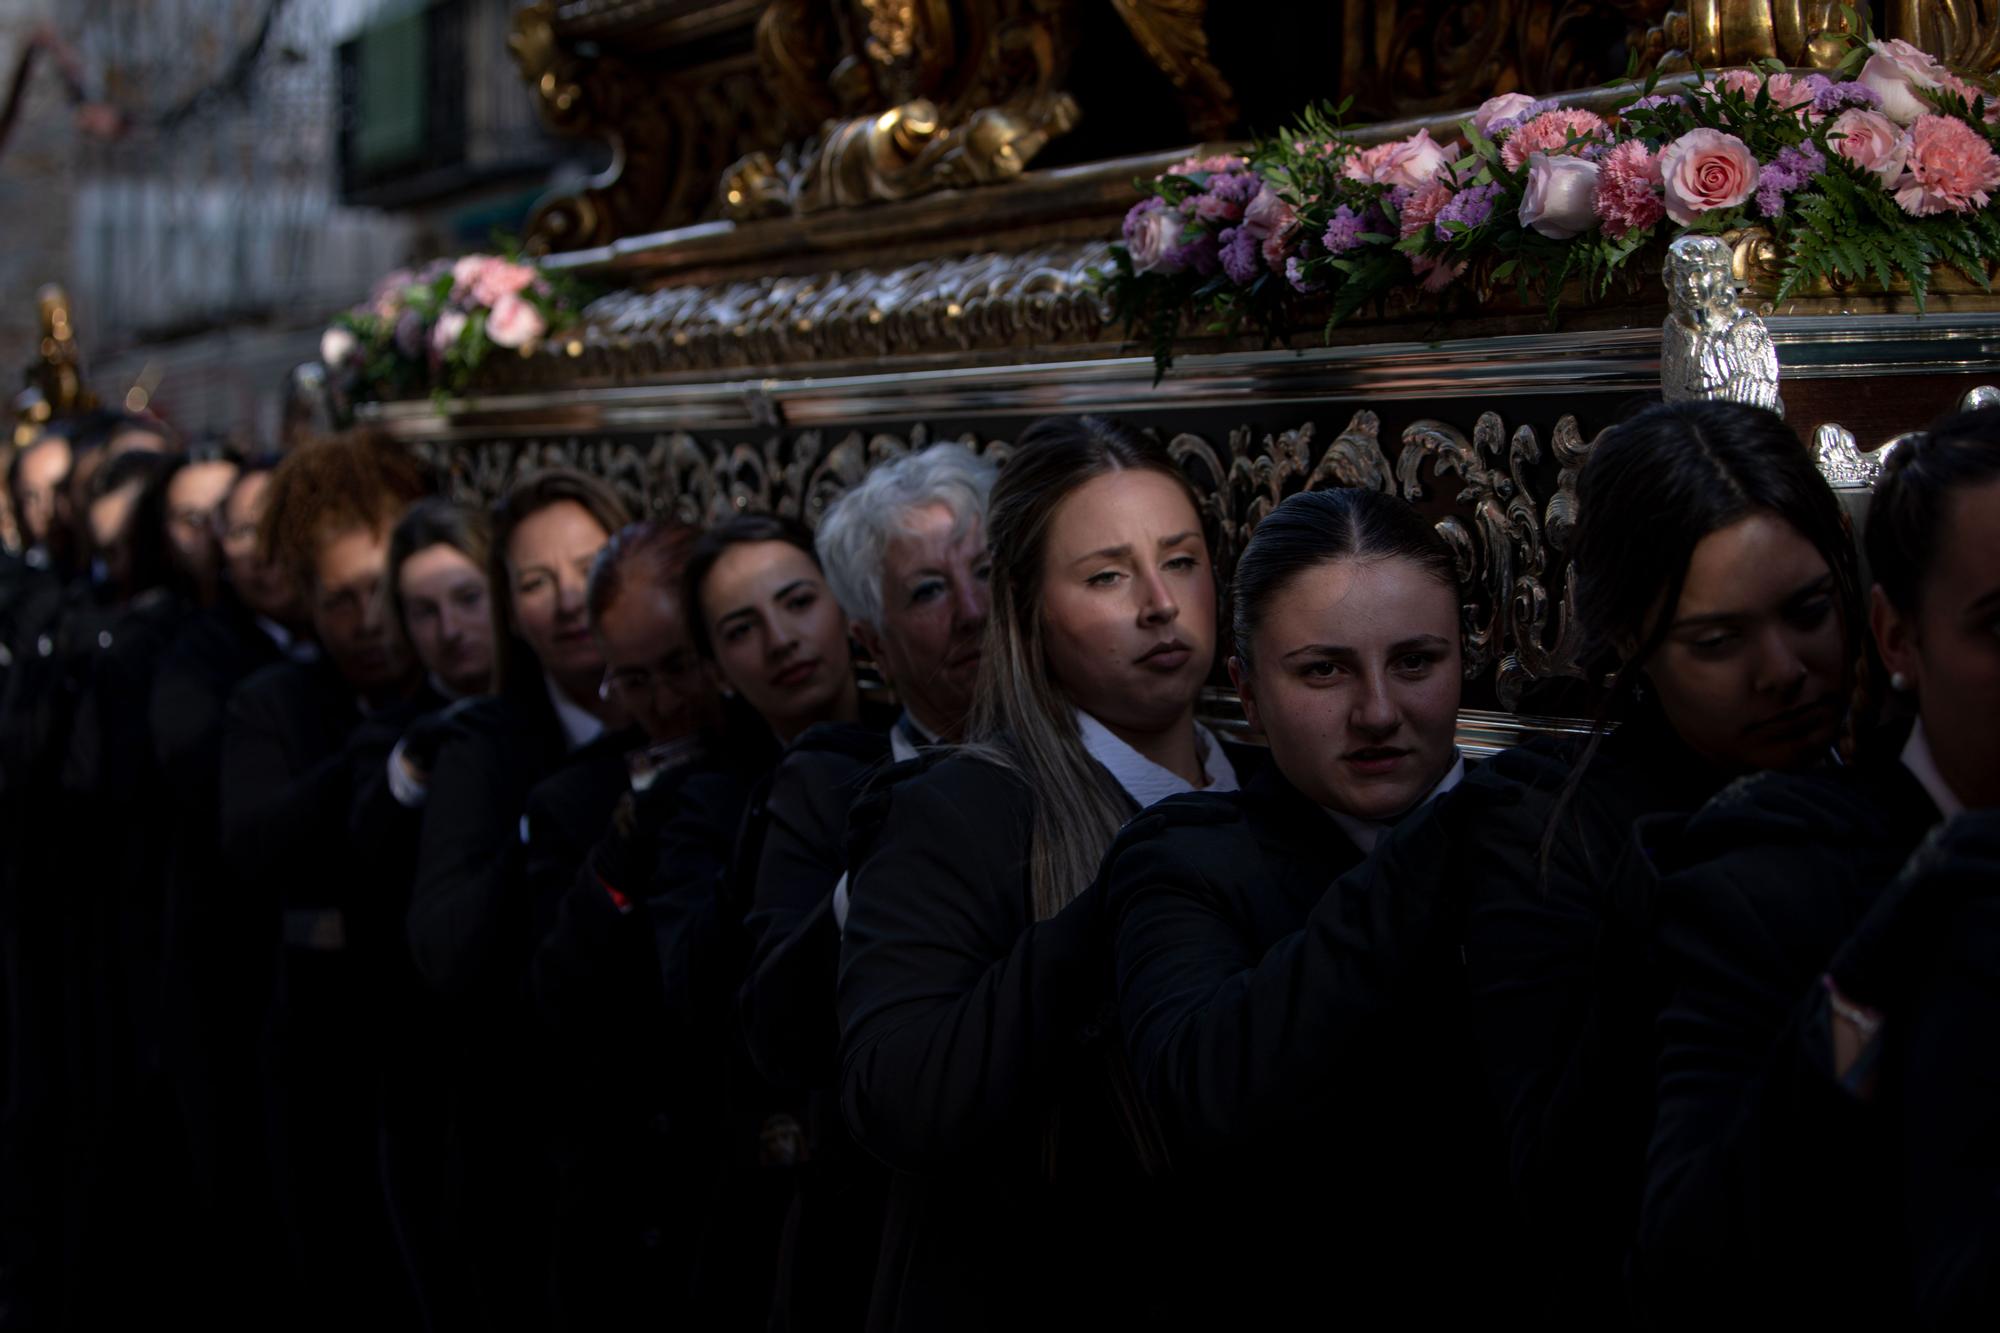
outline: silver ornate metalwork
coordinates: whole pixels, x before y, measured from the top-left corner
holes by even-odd
[[[1661,389],[1667,402],[1719,399],[1765,407],[1782,414],[1777,350],[1762,318],[1739,302],[1739,285],[1732,272],[1732,247],[1715,235],[1682,236],[1671,244],[1663,272],[1671,314],[1662,326]]]
[[[1864,454],[1854,433],[1837,423],[1822,423],[1814,432],[1812,450],[1817,466],[1829,484],[1837,489],[1870,489],[1879,477],[1887,449]]]
[[[2000,387],[1989,385],[1979,385],[1967,391],[1961,399],[1960,406],[1962,411],[1975,411],[2000,406]]]

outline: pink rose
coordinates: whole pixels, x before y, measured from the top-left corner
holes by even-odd
[[[1542,113],[1521,126],[1509,136],[1501,151],[1502,160],[1510,170],[1519,171],[1533,153],[1576,154],[1590,143],[1607,137],[1608,128],[1603,118],[1592,112],[1570,108],[1560,108]]]
[[[1349,158],[1343,168],[1343,174],[1350,179],[1370,183],[1417,188],[1430,183],[1444,165],[1457,157],[1458,145],[1444,146],[1433,141],[1426,128],[1406,139],[1362,150]]]
[[[1919,117],[1911,127],[1904,174],[1898,179],[1895,197],[1899,205],[1909,214],[1921,216],[1945,212],[1969,213],[1986,206],[1993,191],[2000,188],[2000,160],[1981,133],[1954,116],[1930,114]]]
[[[1262,254],[1268,266],[1275,272],[1283,272],[1286,253],[1285,243],[1295,221],[1295,210],[1274,191],[1268,188],[1259,193],[1244,212],[1242,226],[1259,240]]]
[[[1528,182],[1517,214],[1522,225],[1552,239],[1568,239],[1590,229],[1596,222],[1592,201],[1599,174],[1599,164],[1582,158],[1568,155],[1552,156],[1538,152],[1528,159]]]
[[[1879,97],[1883,113],[1897,124],[1907,126],[1933,108],[1916,93],[1939,89],[1949,72],[1928,54],[1903,39],[1877,40],[1870,47],[1872,53],[1857,78]]]
[[[1178,272],[1181,266],[1174,257],[1187,222],[1176,208],[1165,207],[1159,199],[1152,199],[1134,207],[1125,223],[1124,238],[1136,272]]]
[[[1479,106],[1471,118],[1472,123],[1479,133],[1490,137],[1493,123],[1515,118],[1533,104],[1534,99],[1526,94],[1516,92],[1496,96],[1488,99]]]
[[[1616,145],[1601,160],[1595,208],[1608,233],[1620,239],[1635,230],[1650,228],[1665,215],[1661,193],[1662,182],[1659,155],[1650,151],[1642,140],[1629,140]]]
[[[487,333],[494,343],[502,347],[519,348],[527,346],[543,334],[546,327],[542,318],[532,304],[516,294],[508,293],[496,300],[487,321]]]
[[[1760,171],[1758,163],[1742,139],[1710,128],[1697,128],[1663,148],[1660,159],[1666,213],[1673,221],[1684,226],[1692,224],[1700,213],[1740,206],[1754,191]]]
[[[1834,119],[1828,130],[1828,139],[1835,151],[1861,169],[1876,173],[1886,187],[1892,187],[1902,173],[1909,148],[1908,136],[1882,113],[1860,108],[1850,108]]]

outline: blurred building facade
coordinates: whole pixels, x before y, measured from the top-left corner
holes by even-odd
[[[256,449],[278,441],[290,369],[314,357],[324,323],[397,265],[482,244],[494,230],[516,230],[541,192],[583,171],[537,124],[534,107],[507,54],[513,0],[15,0],[0,7],[0,40],[20,40],[49,23],[74,53],[92,98],[115,108],[120,125],[108,138],[84,133],[57,76],[42,68],[0,165],[0,199],[8,204],[10,253],[2,270],[8,374],[32,353],[34,287],[53,278],[69,287],[92,383],[107,401],[149,405],[188,431],[221,431]]]

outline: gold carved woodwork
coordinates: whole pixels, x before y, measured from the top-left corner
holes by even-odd
[[[1113,7],[1156,67],[1166,74],[1175,88],[1189,129],[1204,141],[1225,139],[1239,116],[1234,90],[1210,58],[1206,23],[1208,0],[1112,0]]]
[[[1529,684],[1584,675],[1567,550],[1576,522],[1576,478],[1590,450],[1573,417],[1561,416],[1546,439],[1556,475],[1545,505],[1531,489],[1545,453],[1539,436],[1526,424],[1509,432],[1497,412],[1480,413],[1469,435],[1442,421],[1417,420],[1402,432],[1392,464],[1375,412],[1360,410],[1321,448],[1315,422],[1269,434],[1244,425],[1217,444],[1199,433],[1177,433],[1167,447],[1197,492],[1224,586],[1258,522],[1285,497],[1302,490],[1357,486],[1398,494],[1435,514],[1448,496],[1436,526],[1455,554],[1462,588],[1467,678],[1491,682],[1504,708],[1517,709]],[[683,430],[636,439],[570,437],[519,441],[416,441],[411,446],[444,474],[461,500],[490,502],[526,473],[549,466],[579,467],[619,487],[642,513],[707,524],[744,512],[777,512],[815,526],[831,504],[875,465],[932,442],[931,431],[919,424],[907,434],[781,430],[758,441],[703,439]],[[989,436],[963,434],[958,442],[1004,463],[1010,445]]]
[[[746,155],[724,174],[717,197],[723,215],[739,221],[791,213],[807,214],[1012,179],[1054,138],[1074,127],[1078,113],[1075,99],[1059,87],[1074,40],[1075,0],[834,0],[777,0],[758,21],[756,48],[764,73],[792,121],[817,120],[818,130],[805,141]],[[1195,10],[1196,27],[1207,0],[1174,0]]]

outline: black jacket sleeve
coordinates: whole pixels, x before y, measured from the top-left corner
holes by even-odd
[[[737,1000],[747,1048],[760,1073],[777,1086],[799,1088],[831,1082],[837,1077],[839,1029],[833,1006],[841,935],[832,913],[832,892],[844,872],[848,814],[867,767],[847,754],[796,749],[785,756],[774,773],[765,805],[767,824],[755,877],[753,905],[745,923],[750,945],[749,970]]]
[[[1431,807],[1384,838],[1375,855],[1327,887],[1302,928],[1259,952],[1235,918],[1235,897],[1216,885],[1213,872],[1238,875],[1253,846],[1196,823],[1172,825],[1145,837],[1147,820],[1168,817],[1156,806],[1114,849],[1105,873],[1112,900],[1120,1022],[1141,1088],[1185,1141],[1200,1146],[1244,1145],[1258,1135],[1311,1120],[1343,1086],[1342,1059],[1379,1018],[1398,1009],[1422,963],[1453,933],[1454,910],[1442,876],[1447,845]],[[1217,832],[1233,857],[1217,863]]]
[[[2000,1048],[2000,812],[1984,811],[1959,815],[1911,859],[1911,890],[1938,899],[1947,919],[1940,952],[1922,965],[1930,978],[1908,1015],[1888,1014],[1885,1039],[1903,1042],[1902,1116],[1908,1232],[1914,1260],[1915,1300],[1920,1324],[1936,1328],[1991,1328],[2000,1316],[2000,1062],[1993,1057]]]
[[[418,971],[435,990],[451,999],[468,1001],[507,990],[508,942],[528,932],[529,909],[523,888],[523,849],[520,830],[527,794],[518,757],[505,754],[505,727],[497,709],[473,708],[457,712],[454,731],[441,748],[431,776],[419,843],[418,865],[408,920],[409,945]]]
[[[1466,960],[1473,1034],[1506,1138],[1509,1176],[1517,1199],[1541,1246],[1574,1256],[1598,1251],[1600,1272],[1616,1272],[1623,1264],[1643,1187],[1643,1158],[1655,1093],[1654,1029],[1664,997],[1648,965],[1645,891],[1649,878],[1622,812],[1598,808],[1586,790],[1575,793],[1561,836],[1542,847],[1569,766],[1549,755],[1507,755],[1452,794],[1466,805],[1467,837],[1457,870],[1467,894]]]
[[[271,678],[255,676],[232,696],[226,714],[222,754],[221,817],[222,851],[236,875],[251,883],[280,879],[294,858],[312,858],[344,840],[351,787],[351,764],[342,750],[305,762],[295,755],[288,737],[300,723],[292,716],[296,692],[271,690]]]
[[[1694,1309],[1723,1291],[1770,1291],[1808,1278],[1840,1278],[1845,1286],[1813,1297],[1853,1312],[1883,1296],[1866,1262],[1835,1257],[1877,1228],[1887,1208],[1877,1116],[1833,1079],[1824,991],[1816,984],[1859,912],[1850,887],[1871,877],[1852,871],[1867,850],[1852,845],[1859,826],[1828,805],[1826,788],[1795,788],[1769,774],[1727,790],[1693,820],[1683,838],[1684,864],[1663,877],[1658,890],[1659,946],[1674,989],[1658,1026],[1662,1045],[1656,1121],[1637,1254],[1637,1276],[1648,1304]]]
[[[1031,796],[1018,780],[983,761],[955,756],[883,793],[877,832],[864,837],[859,826],[876,815],[856,807],[857,847],[838,989],[843,1038],[842,1110],[858,1142],[889,1164],[915,1173],[962,1162],[1009,1132],[1018,1133],[1047,1102],[1051,1066],[1077,1028],[1089,1020],[1102,990],[1100,891],[1093,886],[1048,920],[1030,921],[1025,860]]]

